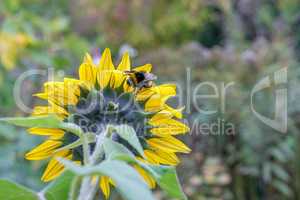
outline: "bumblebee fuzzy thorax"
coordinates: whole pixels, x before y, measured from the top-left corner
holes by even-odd
[[[153,86],[153,81],[157,79],[157,78],[154,74],[147,72],[139,71],[135,71],[134,70],[125,72],[129,77],[127,80],[128,84],[132,85],[134,87],[140,88],[144,87],[148,88]]]

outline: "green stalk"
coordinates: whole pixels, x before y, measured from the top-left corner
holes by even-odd
[[[102,157],[104,153],[103,146],[104,139],[105,137],[109,137],[111,135],[113,128],[111,125],[108,125],[104,133],[99,134],[99,135],[96,142],[96,146],[94,151],[92,155],[91,156],[91,163],[92,165],[97,164],[97,163]]]
[[[88,190],[90,186],[90,177],[88,176],[86,177],[84,177],[81,183],[80,191],[79,193],[78,200],[86,200],[86,198],[85,198],[88,193]]]
[[[84,159],[86,159],[86,161],[84,161],[84,165],[94,165],[98,163],[103,156],[104,152],[103,145],[104,138],[110,135],[111,131],[112,130],[110,126],[108,126],[104,133],[99,134],[98,139],[97,137],[95,149],[91,156],[89,154],[89,147],[87,139],[83,134],[82,140],[83,138],[83,151]],[[99,177],[98,179],[97,177],[96,184],[92,184],[91,181],[91,177],[84,177],[81,186],[79,195],[78,200],[90,200],[94,199],[98,187]]]
[[[91,187],[86,198],[86,200],[93,200],[96,194],[99,187],[99,181],[100,181],[99,177],[97,177],[95,183],[96,184],[91,184]]]
[[[81,137],[83,149],[83,155],[84,165],[89,165],[90,163],[90,150],[88,141],[86,133],[85,135],[84,133]]]
[[[78,136],[79,137],[80,137],[84,134],[81,128],[77,125],[73,123],[69,123],[65,122],[63,123],[61,123],[59,127],[60,128],[70,132]]]
[[[83,151],[83,157],[84,165],[90,165],[90,152],[89,145],[87,139],[86,134],[85,134],[81,135],[81,136]],[[80,191],[78,199],[81,200],[86,200],[86,196],[90,187],[91,177],[87,176],[88,177],[84,177],[82,182],[81,185]]]
[[[70,190],[68,199],[71,200],[76,200],[77,198],[78,193],[78,189],[80,186],[81,181],[81,177],[77,176],[75,176],[72,182],[71,188]]]

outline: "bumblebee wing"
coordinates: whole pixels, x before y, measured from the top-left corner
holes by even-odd
[[[149,80],[150,81],[158,79],[156,78],[158,77],[151,73],[145,73],[145,80]]]

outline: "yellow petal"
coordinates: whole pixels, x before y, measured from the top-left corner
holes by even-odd
[[[182,112],[184,108],[185,107],[178,108],[180,109],[175,109],[165,104],[164,107],[165,110],[173,114],[173,116],[174,116],[179,119],[182,119]]]
[[[179,160],[175,153],[167,152],[161,150],[157,150],[155,151],[159,159],[161,159],[158,161],[162,164],[175,166],[176,165],[179,163]]]
[[[99,72],[101,72],[109,70],[114,70],[114,66],[112,61],[111,54],[110,50],[107,48],[106,48],[103,53],[100,60],[99,67]]]
[[[144,101],[148,99],[150,97],[155,94],[155,90],[151,88],[143,88],[139,90],[136,95],[136,100],[139,101]]]
[[[51,105],[45,106],[38,106],[34,107],[32,114],[32,116],[39,116],[52,114],[56,115],[61,118],[64,118],[68,116],[69,114],[65,109],[51,102],[48,103]]]
[[[115,71],[112,71],[110,83],[110,87],[114,89],[117,88],[119,88],[126,78],[125,74],[122,72],[118,70],[113,70]]]
[[[36,147],[25,155],[26,159],[31,160],[39,160],[47,158],[51,156],[56,149],[62,145],[62,143],[61,141],[53,140],[48,140],[44,142],[43,143]]]
[[[123,56],[121,61],[117,68],[117,70],[124,71],[129,71],[130,69],[131,64],[129,54],[126,52]]]
[[[149,131],[155,135],[160,136],[165,136],[172,135],[183,134],[189,131],[189,127],[183,123],[173,119],[168,119],[160,121],[160,123],[155,123],[155,128],[153,128]]]
[[[93,60],[89,53],[86,53],[84,59],[84,63],[87,63],[93,66],[95,66],[95,63],[94,65]]]
[[[110,194],[110,184],[109,186],[110,182],[109,180],[110,178],[106,176],[102,176],[100,179],[100,187],[105,197],[105,199],[108,199]]]
[[[101,89],[106,88],[108,85],[109,87],[109,85],[111,78],[112,71],[100,71],[102,72],[98,72],[97,77],[97,79]]]
[[[85,82],[87,85],[90,90],[95,84],[96,82],[96,71],[97,71],[96,67],[95,67],[88,63],[84,63],[80,65],[79,70],[79,74],[80,80]]]
[[[54,90],[57,91],[64,90],[64,82],[61,82],[51,81],[49,82],[45,82],[44,85],[44,91],[45,93],[50,92]]]
[[[156,126],[161,124],[161,122],[165,122],[164,121],[172,118],[173,116],[171,112],[164,110],[161,111],[156,113],[153,117],[148,120],[148,123],[151,125]]]
[[[171,136],[166,136],[168,137],[152,138],[148,140],[147,139],[147,143],[151,148],[155,149],[159,149],[162,150],[166,152],[173,152],[173,153],[177,152],[188,153],[191,151],[184,143],[177,139]]]
[[[150,99],[149,98],[145,104],[145,111],[148,112],[156,112],[161,111],[164,107],[166,101],[171,97],[173,96],[163,96],[163,97],[159,95],[152,95]]]
[[[74,94],[75,96],[79,96],[80,94],[80,87],[84,86],[83,81],[76,79],[68,78],[64,78],[64,89],[65,93],[68,92],[68,94]]]
[[[153,165],[158,164],[160,163],[158,162],[154,152],[149,150],[144,150],[144,154],[146,158],[146,161],[150,163],[151,164],[155,164]]]
[[[144,152],[147,159],[151,164],[158,164],[173,165],[177,165],[179,162],[179,160],[175,154],[170,152],[167,153],[163,151],[159,150],[154,150],[156,151],[150,150],[145,150]]]
[[[57,92],[53,91],[53,92],[44,93],[40,93],[33,95],[35,96],[45,100],[47,100],[54,103],[62,106],[67,105],[76,105],[78,101],[78,97],[75,95],[71,93],[68,95],[69,94],[64,94],[64,91],[61,91]]]
[[[125,80],[123,86],[123,91],[126,92],[133,92],[134,90],[134,88],[127,83],[127,80]]]
[[[41,179],[42,181],[47,182],[52,180],[59,176],[63,171],[64,169],[64,165],[57,161],[56,157],[62,157],[66,159],[71,160],[72,159],[72,155],[69,150],[64,150],[55,154],[53,158],[52,158],[47,166],[47,167]]]
[[[141,175],[148,185],[148,187],[152,189],[155,188],[155,181],[144,169],[137,165],[132,166],[137,170],[140,175]]]
[[[168,98],[172,97],[176,95],[176,85],[172,84],[165,84],[163,85],[157,86],[150,89],[150,90],[154,91],[154,94],[151,96],[149,98],[145,104],[145,111],[148,112],[156,112],[161,110],[165,108],[165,103],[168,99]],[[145,96],[144,97],[145,99]]]
[[[154,91],[155,91],[156,94],[162,96],[175,96],[176,94],[176,85],[174,84],[165,84],[157,86],[156,86],[152,88],[150,88]]]
[[[53,136],[62,137],[64,135],[64,131],[60,129],[48,128],[41,128],[33,127],[35,128],[31,128],[27,130],[30,133],[36,135],[49,136]]]
[[[132,70],[142,72],[149,72],[147,73],[151,72],[152,68],[152,65],[150,64],[145,64],[145,65],[137,67]]]
[[[53,135],[48,138],[51,140],[59,140],[63,139],[64,135]]]
[[[148,99],[153,96],[155,97],[158,98],[168,96],[175,96],[176,94],[176,85],[172,84],[165,84],[161,85],[149,88],[144,88],[140,90],[137,94],[136,99],[138,101],[144,101]],[[155,93],[155,96],[154,95]]]
[[[82,84],[81,80],[66,78],[65,77],[64,82],[48,82],[44,84],[44,92],[42,93],[37,94],[33,95],[36,96],[42,99],[44,99],[54,103],[58,105],[74,105],[76,104],[78,100],[78,96],[80,95],[80,87]]]

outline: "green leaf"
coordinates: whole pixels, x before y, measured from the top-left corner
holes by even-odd
[[[77,139],[77,140],[69,144],[55,150],[54,152],[59,152],[63,150],[69,149],[73,149],[82,145],[82,140],[81,139]]]
[[[181,186],[177,177],[176,171],[174,167],[163,166],[151,165],[146,164],[136,159],[134,156],[125,146],[113,141],[110,139],[105,139],[104,143],[104,147],[105,155],[107,155],[108,159],[115,159],[137,164],[139,165],[149,173],[152,175],[152,176],[164,191],[171,197],[181,199],[187,199],[185,195],[182,190]]]
[[[125,199],[130,200],[141,200],[139,199],[148,200],[154,200],[153,196],[147,185],[140,175],[131,167],[127,164],[123,162],[114,160],[115,161],[108,160],[103,162],[96,166],[90,166],[82,167],[75,164],[68,160],[60,158],[59,161],[65,165],[68,169],[81,176],[85,176],[98,175],[102,176],[104,175],[112,178],[116,184],[116,188]]]
[[[57,152],[67,149],[73,149],[77,147],[82,145],[83,143],[82,138],[80,138],[75,141],[69,144],[55,150],[55,152]],[[96,140],[95,134],[91,133],[86,133],[87,138],[87,142],[89,143],[93,143],[97,141]]]
[[[118,126],[114,126],[114,128],[119,136],[123,139],[127,141],[130,145],[136,149],[140,155],[144,156],[143,148],[142,147],[140,143],[136,133],[134,129],[130,126],[126,125],[120,125]]]
[[[69,171],[66,171],[59,177],[49,184],[42,192],[46,198],[48,200],[69,199],[68,198],[68,196],[71,184],[74,177],[74,174]]]
[[[66,122],[61,122],[58,127],[59,128],[63,129],[72,133],[80,137],[82,137],[84,133],[83,132],[83,131],[80,126],[77,125],[73,123],[68,122],[64,123]]]
[[[66,123],[62,121],[55,115],[47,115],[47,116],[27,117],[4,118],[0,118],[0,123],[1,121],[6,122],[17,126],[26,127],[31,127],[50,128],[60,128],[68,131],[78,136],[82,136],[83,132],[80,127],[75,124],[71,123]]]
[[[130,160],[134,159],[134,155],[123,145],[119,143],[115,142],[112,140],[108,138],[104,138],[103,146],[105,154],[108,160],[109,159],[113,160],[115,159],[122,160],[117,158],[123,155],[130,156],[131,158]],[[128,159],[127,161],[129,161]]]
[[[0,199],[15,200],[20,200],[18,199],[27,200],[37,200],[39,199],[37,194],[31,190],[20,185],[7,180],[1,179],[0,180]]]
[[[156,173],[152,175],[159,174],[153,177],[155,178],[155,179],[159,185],[170,197],[182,199],[186,200],[187,198],[182,190],[182,189],[177,176],[176,170],[174,167],[160,166],[150,166],[150,168]]]
[[[28,127],[34,127],[53,128],[58,128],[62,122],[61,121],[57,116],[53,115],[50,115],[46,116],[28,117],[23,117],[5,118],[1,118],[0,121],[6,122],[17,126]]]

